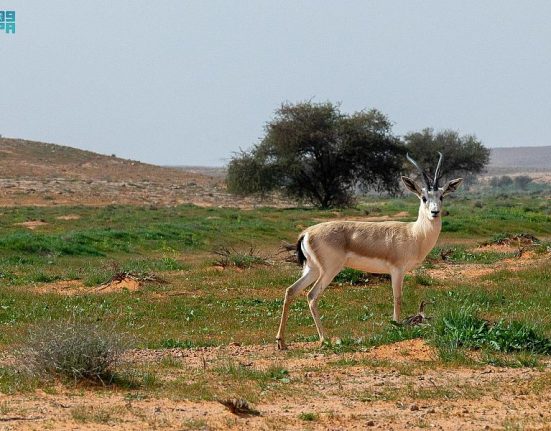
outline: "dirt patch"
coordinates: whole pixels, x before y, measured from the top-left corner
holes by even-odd
[[[373,359],[405,362],[416,361],[431,361],[436,359],[437,355],[434,349],[421,339],[415,339],[411,340],[407,340],[387,345],[383,345],[372,349],[368,352]]]
[[[94,289],[95,292],[109,293],[119,291],[121,290],[136,291],[141,287],[141,281],[133,277],[127,275],[123,277],[114,279],[95,288]]]
[[[50,283],[39,284],[33,287],[33,292],[44,294],[54,293],[64,295],[75,295],[83,292],[87,288],[83,285],[81,281],[77,280],[63,280]]]
[[[48,223],[41,220],[33,220],[31,221],[23,222],[19,223],[15,223],[16,226],[21,226],[27,228],[31,230],[34,230],[40,227],[48,224]]]

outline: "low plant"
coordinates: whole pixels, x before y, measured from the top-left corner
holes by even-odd
[[[318,416],[316,413],[310,412],[301,412],[298,417],[302,420],[305,421],[313,421],[317,420]]]
[[[218,256],[218,257],[214,264],[223,267],[235,267],[243,269],[252,267],[258,265],[265,265],[269,263],[267,258],[261,255],[256,248],[252,247],[245,251],[236,249],[231,247],[222,246],[214,251],[214,254]]]
[[[127,335],[112,328],[103,327],[98,324],[78,320],[74,321],[60,321],[32,328],[29,332],[29,336],[23,351],[26,361],[27,370],[38,376],[69,378],[75,381],[86,381],[94,383],[109,384],[113,382],[116,376],[115,369],[120,362],[122,353],[130,346]]]
[[[437,323],[435,330],[437,342],[441,347],[452,348],[465,347],[478,349],[485,348],[501,352],[527,352],[541,354],[551,354],[551,339],[546,337],[534,327],[526,323],[517,321],[507,322],[503,320],[492,322],[483,319],[477,316],[475,307],[469,306],[463,306],[458,309],[449,311],[443,315]]]

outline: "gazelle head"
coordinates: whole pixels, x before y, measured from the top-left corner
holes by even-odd
[[[442,209],[442,205],[444,196],[456,191],[464,180],[460,178],[448,181],[443,187],[439,187],[439,181],[442,177],[441,170],[443,155],[439,152],[439,160],[433,178],[420,167],[418,163],[407,154],[406,157],[415,167],[423,179],[424,187],[420,187],[415,181],[408,177],[402,176],[401,178],[406,188],[417,195],[420,200],[420,209],[429,220],[434,220],[440,216]]]

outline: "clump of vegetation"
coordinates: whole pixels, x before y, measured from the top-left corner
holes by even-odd
[[[219,256],[214,265],[220,266],[224,268],[229,267],[235,267],[243,269],[252,267],[258,265],[265,265],[269,264],[268,259],[260,254],[257,249],[251,246],[248,250],[245,251],[237,250],[232,247],[223,246],[214,251],[215,255]]]
[[[524,175],[519,175],[514,178],[513,182],[516,188],[522,190],[527,190],[529,184],[533,181],[531,177]]]
[[[495,322],[490,322],[477,316],[472,306],[465,306],[450,311],[443,315],[436,327],[437,344],[450,348],[464,347],[477,349],[486,348],[502,352],[529,352],[539,354],[551,354],[551,339],[547,338],[534,327],[522,322],[506,322],[502,320]]]
[[[491,177],[488,183],[490,187],[497,189],[513,189],[521,191],[526,191],[534,185],[533,180],[531,177],[524,175],[520,175],[513,177],[506,175],[500,177],[498,176]]]
[[[368,274],[362,271],[357,270],[349,268],[345,268],[334,278],[333,282],[339,284],[344,284],[357,285],[368,284],[369,280]]]
[[[485,245],[497,244],[500,245],[528,245],[539,244],[540,240],[533,235],[528,233],[520,233],[516,234],[506,233],[501,233],[496,235],[488,241],[482,244]]]
[[[498,176],[493,177],[489,180],[489,184],[491,187],[498,188],[504,188],[509,187],[513,184],[513,180],[510,176],[504,175],[505,176],[497,177]]]
[[[318,415],[316,413],[310,412],[301,412],[298,417],[302,420],[305,421],[314,421],[318,419]]]
[[[128,335],[111,328],[105,328],[96,323],[91,323],[77,320],[75,321],[61,321],[33,328],[29,333],[29,338],[24,349],[27,369],[33,374],[46,377],[58,377],[71,379],[76,382],[83,381],[94,383],[111,384],[116,376],[115,369],[120,362],[122,353],[129,347]]]

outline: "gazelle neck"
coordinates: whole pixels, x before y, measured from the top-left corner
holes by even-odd
[[[442,227],[442,222],[440,216],[430,220],[428,216],[421,203],[419,209],[418,216],[417,220],[413,223],[413,230],[414,234],[423,238],[427,242],[426,246],[430,245],[430,249],[435,245]]]

